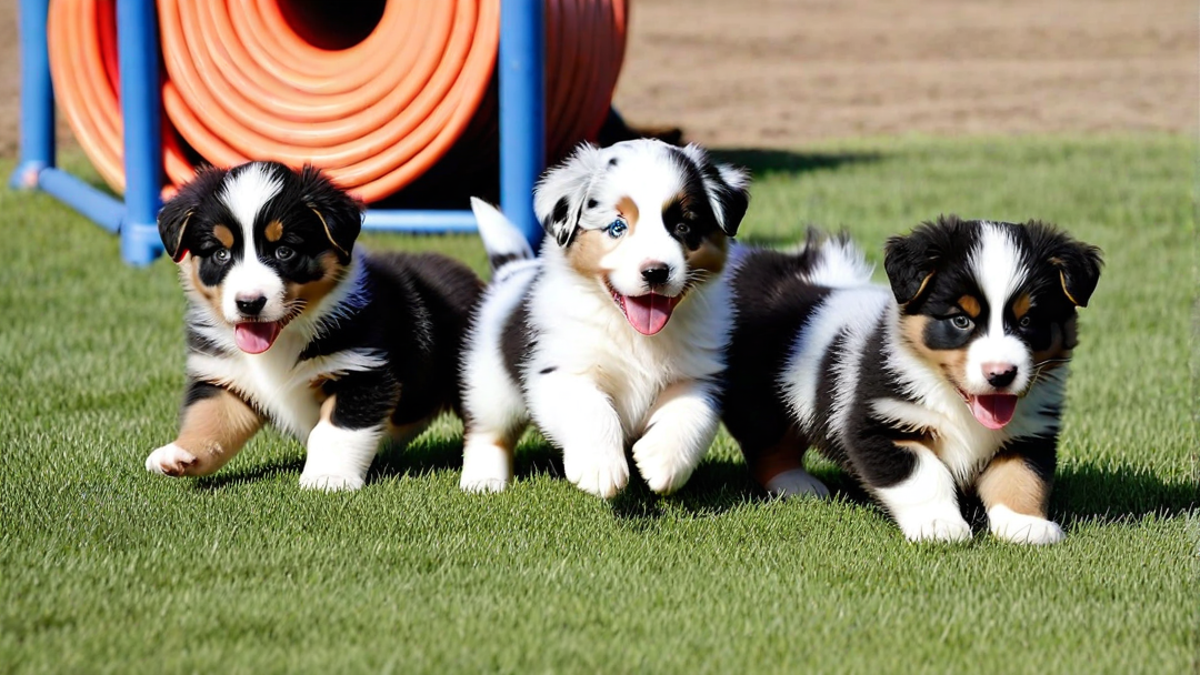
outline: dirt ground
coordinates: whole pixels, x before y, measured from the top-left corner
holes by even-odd
[[[820,138],[911,133],[960,134],[1130,130],[1159,130],[1195,133],[1198,119],[1198,28],[1196,0],[631,0],[630,41],[615,104],[632,125],[682,126],[690,139],[716,146],[789,147]],[[0,154],[16,153],[19,92],[15,0],[0,0]]]

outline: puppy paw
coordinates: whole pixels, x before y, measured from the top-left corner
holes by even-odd
[[[511,455],[507,450],[491,443],[473,442],[464,447],[464,458],[460,486],[461,491],[472,493],[493,493],[503,491],[512,480],[512,468]]]
[[[912,542],[962,542],[970,539],[972,535],[970,527],[960,514],[937,514],[926,518],[911,518],[899,523],[906,538]]]
[[[195,467],[198,463],[198,459],[195,455],[173,443],[154,450],[146,459],[145,466],[148,471],[159,474],[178,477],[188,475],[189,470]]]
[[[1038,545],[1046,545],[1061,542],[1066,535],[1059,525],[1051,521],[1035,516],[1019,514],[1003,506],[997,506],[988,511],[989,523],[991,533],[998,538],[1012,543]]]
[[[322,491],[326,492],[355,491],[361,489],[365,483],[364,478],[359,476],[349,476],[330,474],[302,474],[300,478],[300,486],[305,489]]]
[[[803,469],[792,469],[778,474],[766,482],[764,488],[773,496],[787,498],[809,496],[824,499],[830,496],[828,488],[819,480]]]
[[[610,459],[589,457],[571,459],[571,455],[564,453],[564,468],[567,479],[586,492],[607,499],[613,498],[628,485],[629,475],[628,464],[622,455]]]
[[[632,453],[639,472],[653,491],[659,494],[670,494],[683,486],[694,472],[695,464],[682,452],[672,445],[657,443],[649,437],[645,437],[633,445]]]

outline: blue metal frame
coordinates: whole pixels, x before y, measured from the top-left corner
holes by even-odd
[[[122,258],[131,265],[148,265],[163,252],[156,223],[163,173],[158,30],[155,0],[117,0],[118,43],[124,137],[125,198],[123,202],[56,168],[54,96],[48,58],[47,27],[49,0],[19,0],[21,78],[21,158],[11,181],[13,188],[42,189],[109,231],[120,235]],[[500,111],[501,207],[536,247],[543,233],[532,211],[532,191],[544,163],[544,0],[501,0],[501,35],[498,64]],[[364,229],[433,234],[476,231],[476,222],[470,210],[367,210],[364,220]]]

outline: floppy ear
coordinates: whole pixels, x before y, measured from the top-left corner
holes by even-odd
[[[1091,296],[1098,282],[1102,262],[1100,249],[1096,247],[1064,237],[1064,241],[1054,250],[1048,261],[1058,269],[1062,289],[1068,300],[1078,307],[1086,307]]]
[[[567,246],[575,235],[594,178],[604,170],[603,158],[600,150],[587,142],[579,145],[568,159],[544,173],[534,190],[534,211],[542,226],[561,248]]]
[[[706,193],[719,227],[729,237],[735,236],[748,208],[750,176],[746,170],[732,165],[712,162],[705,151],[695,144],[689,144],[681,150],[695,162],[702,174]]]
[[[339,255],[340,260],[344,264],[349,262],[354,243],[361,231],[362,219],[362,204],[336,185],[319,169],[310,165],[305,165],[299,173],[301,186],[301,201],[318,216],[324,228],[326,236]]]
[[[917,231],[907,236],[894,236],[888,239],[885,248],[884,267],[896,300],[901,305],[907,304],[918,298],[928,286],[929,281],[935,273],[938,257],[937,252],[926,246],[923,238]]]
[[[189,252],[186,243],[193,213],[219,189],[227,173],[224,169],[206,167],[199,170],[194,178],[186,184],[169,200],[161,208],[157,217],[158,228],[165,251],[176,264]]]

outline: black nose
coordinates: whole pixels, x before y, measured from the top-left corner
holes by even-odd
[[[985,377],[990,385],[997,388],[1001,388],[1006,387],[1014,381],[1018,371],[1016,365],[1004,364],[994,364],[988,363],[983,365]]]
[[[661,285],[666,283],[670,275],[670,269],[667,265],[660,263],[652,263],[642,268],[641,273],[644,280],[651,285]]]
[[[236,298],[235,303],[240,312],[248,316],[254,316],[260,313],[268,300],[262,295],[248,299]]]

